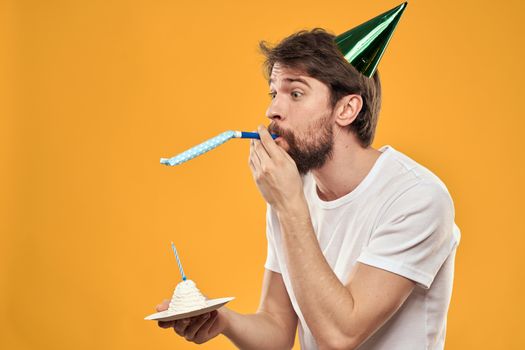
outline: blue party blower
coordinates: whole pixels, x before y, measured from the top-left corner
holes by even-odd
[[[226,131],[206,141],[183,152],[171,158],[161,158],[160,163],[165,165],[172,166],[178,165],[188,161],[209,151],[215,148],[229,140],[233,138],[260,139],[260,135],[256,132],[232,131]],[[276,139],[279,135],[271,134],[272,138]]]

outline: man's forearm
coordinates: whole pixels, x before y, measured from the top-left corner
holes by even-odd
[[[335,345],[351,343],[351,335],[346,332],[351,326],[352,313],[354,309],[354,300],[350,292],[339,280],[327,262],[319,246],[311,221],[307,203],[299,200],[293,203],[287,208],[278,213],[288,270],[295,295],[302,312],[309,327],[319,344],[328,347]]]
[[[240,349],[245,350],[274,350],[292,349],[295,333],[291,336],[287,334],[281,325],[269,315],[263,312],[259,312],[255,314],[243,315],[226,308],[219,310],[223,312],[228,324],[222,333]]]

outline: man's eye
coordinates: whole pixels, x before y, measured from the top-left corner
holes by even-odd
[[[293,91],[291,94],[293,98],[298,98],[302,96],[302,93],[298,91]]]
[[[275,92],[271,92],[267,94],[272,98],[270,99],[274,99],[276,94]]]

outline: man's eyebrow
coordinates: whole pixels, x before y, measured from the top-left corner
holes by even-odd
[[[286,82],[291,83],[295,82],[299,82],[304,84],[310,88],[311,88],[307,81],[301,78],[284,78],[283,80]],[[269,79],[269,84],[273,83],[274,81],[271,79]]]

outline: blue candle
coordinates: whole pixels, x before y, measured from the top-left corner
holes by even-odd
[[[183,268],[181,263],[175,246],[173,242],[171,242],[172,248],[174,252],[179,268],[183,281],[185,281],[186,280],[186,276],[185,276]]]

